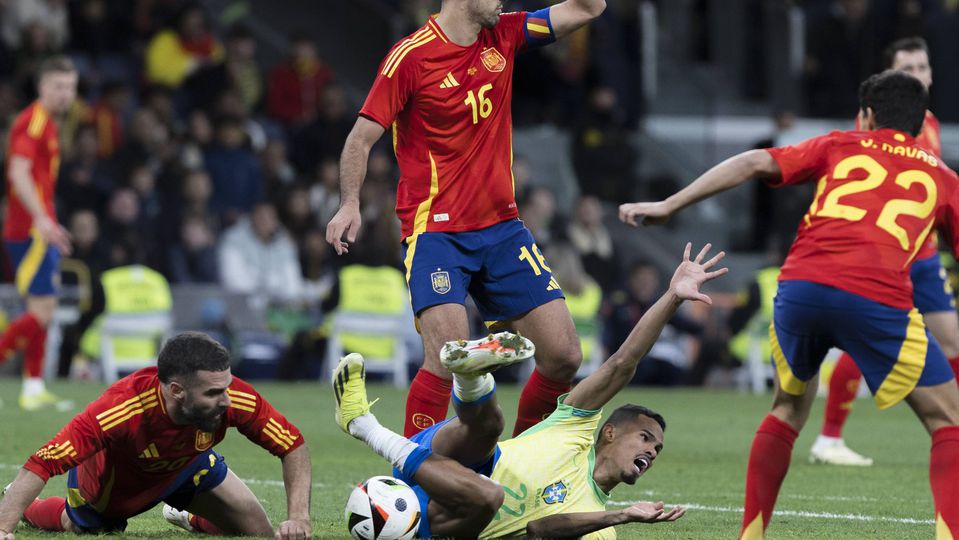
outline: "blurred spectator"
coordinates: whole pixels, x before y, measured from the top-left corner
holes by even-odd
[[[262,172],[256,156],[247,146],[246,136],[239,121],[231,117],[220,121],[217,131],[216,145],[206,154],[204,161],[213,183],[213,191],[212,202],[213,210],[219,214],[225,223],[234,223],[239,216],[252,210],[255,204],[263,200],[264,189]]]
[[[583,363],[587,365],[591,362],[604,362],[607,356],[602,352],[601,336],[600,311],[602,303],[602,289],[587,273],[574,246],[564,243],[556,243],[548,248],[545,253],[553,275],[560,285],[566,298],[566,303],[575,326],[581,344]]]
[[[330,85],[323,95],[323,106],[317,119],[302,130],[294,135],[292,143],[291,158],[298,170],[305,173],[316,170],[317,164],[325,158],[330,157],[338,158],[346,138],[355,122],[355,113],[350,110],[345,92],[340,86]]]
[[[98,157],[102,159],[109,159],[123,145],[123,118],[130,104],[130,90],[124,83],[117,81],[106,82],[102,90],[100,98],[92,110],[93,122],[96,128],[98,144]]]
[[[219,279],[218,260],[215,235],[208,222],[199,215],[187,216],[180,226],[179,241],[170,246],[167,252],[168,275],[171,283],[217,283]]]
[[[66,0],[4,0],[0,5],[0,32],[5,43],[12,48],[17,48],[24,45],[25,29],[32,25],[39,25],[48,37],[52,49],[59,50],[66,44],[68,37],[68,18]]]
[[[366,180],[360,191],[360,202],[362,225],[356,243],[350,246],[350,264],[359,264],[369,266],[401,266],[401,234],[400,223],[393,209],[395,195],[388,182],[380,178],[373,177]]]
[[[206,112],[199,110],[195,110],[189,114],[187,126],[187,134],[180,147],[181,163],[185,169],[190,170],[198,169],[204,167],[204,155],[212,146],[214,135],[212,124]]]
[[[296,248],[291,238],[281,226],[274,206],[266,202],[257,204],[248,218],[243,218],[224,232],[220,244],[218,254],[221,283],[228,291],[263,295],[269,301],[294,304],[300,300],[303,287],[303,280]]]
[[[573,219],[567,227],[566,235],[581,260],[586,272],[605,290],[612,290],[617,286],[619,265],[614,250],[611,236],[603,221],[603,209],[599,200],[591,196],[583,196],[577,202]]]
[[[317,169],[318,181],[311,187],[309,196],[311,207],[316,215],[319,223],[324,226],[332,219],[339,207],[340,200],[339,183],[339,164],[337,160],[332,158],[327,158],[321,162]]]
[[[110,248],[109,263],[110,267],[132,264],[143,264],[147,259],[147,253],[153,253],[151,246],[154,236],[144,228],[141,219],[139,198],[134,190],[129,188],[120,188],[113,192],[108,207],[108,212],[103,234]]]
[[[276,66],[270,75],[268,94],[267,111],[270,116],[287,125],[305,124],[316,119],[320,111],[325,89],[333,80],[333,72],[319,59],[314,42],[303,34],[293,39],[289,57],[286,61]]]
[[[316,218],[311,209],[308,190],[304,185],[295,185],[287,189],[283,198],[280,215],[282,223],[298,246],[302,245],[307,233],[318,225]]]
[[[32,20],[21,28],[22,37],[15,49],[15,78],[18,90],[25,96],[35,97],[36,93],[35,76],[40,63],[48,57],[57,53],[58,49],[53,41],[49,27],[39,21]],[[78,96],[82,94],[78,91]]]
[[[156,188],[156,177],[149,167],[143,164],[134,167],[130,172],[128,176],[129,180],[129,185],[136,193],[140,201],[141,213],[141,220],[147,223],[150,229],[155,229],[158,224],[158,222],[162,208],[160,196]]]
[[[555,196],[549,188],[542,186],[532,186],[527,189],[518,202],[519,208],[519,214],[525,225],[533,235],[540,247],[544,248],[551,243],[555,236],[554,229],[556,213],[556,201]]]
[[[615,93],[611,88],[601,87],[594,90],[590,96],[588,108],[576,127],[573,138],[572,158],[581,193],[594,196],[604,201],[618,204],[622,201],[634,200],[638,180],[636,172],[638,157],[636,147],[631,141],[632,134],[626,125]]]
[[[804,68],[807,106],[807,112],[814,116],[848,118],[853,118],[858,108],[858,87],[861,81],[879,69],[882,46],[885,42],[880,36],[868,0],[835,0],[824,13],[811,15],[807,24],[807,55]]]
[[[210,31],[205,14],[199,4],[190,4],[181,10],[175,21],[175,28],[161,30],[154,35],[147,47],[145,60],[146,78],[147,82],[174,88],[179,87],[189,75],[201,68],[221,61],[223,57],[223,48]]]
[[[86,293],[80,292],[81,299],[79,304],[80,316],[76,322],[64,326],[59,354],[58,376],[65,377],[70,374],[70,367],[79,349],[80,338],[93,321],[104,309],[104,298],[100,278],[109,256],[107,247],[99,234],[99,222],[96,214],[89,210],[79,210],[71,215],[68,223],[72,241],[73,253],[61,262],[63,286],[88,286]]]
[[[639,367],[633,380],[636,384],[672,386],[684,383],[687,374],[692,367],[694,359],[690,357],[690,348],[685,338],[698,336],[704,329],[699,323],[689,319],[682,309],[673,316]],[[608,304],[604,309],[607,313],[604,328],[606,350],[615,351],[620,347],[641,317],[655,302],[662,293],[662,278],[657,268],[650,264],[641,262],[634,265],[628,275],[627,288],[613,293]]]
[[[286,146],[282,140],[276,139],[270,139],[260,157],[263,165],[263,173],[265,181],[266,198],[277,205],[280,201],[283,193],[295,180],[296,172],[292,165],[287,159]],[[309,205],[309,197],[307,199]]]
[[[260,69],[255,60],[257,40],[247,26],[238,25],[230,28],[225,40],[225,60],[221,63],[208,65],[189,77],[185,85],[186,90],[190,95],[192,107],[204,110],[211,110],[219,97],[227,90],[235,90],[242,101],[246,111],[253,110],[260,102],[263,92],[263,87]]]
[[[157,169],[161,166],[160,162],[165,147],[171,139],[171,135],[168,129],[159,119],[155,111],[149,108],[141,108],[134,113],[128,132],[123,145],[116,154],[112,162],[113,168],[118,171],[127,171],[142,163],[146,163]]]
[[[72,153],[63,163],[60,169],[56,193],[58,210],[61,214],[61,223],[67,223],[70,215],[81,209],[92,210],[98,215],[102,215],[113,185],[107,165],[97,159],[97,134],[93,127],[87,126],[78,131]]]

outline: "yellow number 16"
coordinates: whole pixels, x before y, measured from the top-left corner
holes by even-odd
[[[551,273],[551,270],[547,264],[544,257],[536,244],[532,243],[532,254],[527,246],[522,246],[520,250],[519,260],[528,262],[536,276],[542,275],[542,270],[544,270]]]
[[[487,83],[481,87],[475,95],[472,89],[468,91],[468,96],[464,102],[467,105],[471,107],[472,115],[472,123],[477,124],[480,118],[485,119],[489,117],[492,113],[493,105],[490,99],[486,97],[486,93],[493,88],[492,83]]]

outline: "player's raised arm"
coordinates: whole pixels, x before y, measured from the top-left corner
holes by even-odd
[[[606,7],[606,0],[566,0],[550,8],[550,21],[554,32],[557,38],[562,38],[601,15]]]
[[[694,259],[690,260],[691,246],[688,242],[682,261],[671,280],[669,289],[642,317],[620,348],[594,373],[578,384],[565,399],[565,404],[580,409],[599,410],[618,393],[632,378],[639,362],[657,340],[664,327],[684,300],[696,300],[712,304],[711,299],[699,290],[703,284],[726,273],[728,268],[710,271],[726,254],[721,252],[703,263],[712,245],[707,243]]]
[[[781,174],[778,162],[765,150],[750,150],[729,158],[710,169],[685,188],[663,201],[620,204],[619,211],[620,220],[630,225],[637,226],[640,219],[645,225],[665,223],[677,212],[688,206],[715,194],[735,187],[754,177],[772,177]]]
[[[347,254],[349,245],[355,241],[361,224],[359,205],[359,193],[365,177],[370,150],[377,140],[381,137],[385,130],[381,125],[360,115],[348,136],[340,159],[340,189],[341,193],[340,208],[327,225],[326,239],[335,249],[338,255]],[[346,241],[342,238],[346,235]]]
[[[628,523],[658,523],[675,521],[685,515],[685,508],[675,507],[667,511],[662,502],[641,502],[622,510],[612,511],[582,512],[559,514],[531,521],[527,524],[526,533],[530,538],[579,538],[588,534],[605,528]]]

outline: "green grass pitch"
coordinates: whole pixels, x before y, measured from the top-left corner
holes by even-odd
[[[931,497],[927,481],[929,438],[905,404],[881,413],[867,400],[858,400],[845,436],[852,447],[876,459],[876,465],[865,470],[807,465],[808,451],[821,418],[821,401],[816,404],[810,424],[797,442],[790,474],[784,484],[768,539],[932,538],[934,532]],[[625,402],[642,403],[664,414],[667,421],[664,450],[653,468],[634,486],[620,486],[613,494],[613,503],[620,506],[634,500],[658,500],[690,506],[687,515],[677,523],[653,525],[636,524],[618,528],[618,538],[675,538],[690,539],[735,538],[739,529],[746,459],[754,430],[769,407],[770,397],[698,390],[659,390],[628,388],[605,411]],[[327,385],[261,383],[254,386],[306,434],[313,461],[312,525],[316,538],[349,538],[341,512],[352,486],[373,475],[389,473],[387,464],[364,447],[341,432],[333,422],[332,397]],[[0,481],[11,480],[26,457],[52,436],[73,414],[51,412],[23,413],[15,405],[19,382],[11,379],[0,380],[0,395],[6,403],[0,410]],[[286,506],[279,461],[234,431],[216,449],[226,457],[229,466],[252,486],[274,524],[285,518]],[[369,396],[382,398],[374,410],[384,425],[400,431],[405,392],[381,385],[370,385]],[[188,534],[165,523],[158,508],[132,519],[124,538],[168,538]],[[84,404],[98,396],[103,384],[54,383],[50,389]],[[514,418],[519,389],[505,385],[498,391],[509,425]],[[43,495],[64,495],[65,487],[63,476],[52,479]],[[17,531],[17,538],[50,538],[23,525]]]

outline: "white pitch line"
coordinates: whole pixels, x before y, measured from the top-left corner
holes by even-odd
[[[895,500],[905,500],[900,497],[891,496],[880,498],[876,497],[858,496],[822,495],[809,495],[785,493],[779,495],[779,499],[791,499],[821,501],[846,502],[877,502]],[[650,490],[632,491],[645,496],[656,498],[678,498],[685,497],[686,494],[679,492],[674,492]],[[727,498],[729,493],[698,493],[699,496],[713,498]]]
[[[929,519],[902,518],[883,516],[874,516],[859,514],[841,514],[825,512],[817,512],[786,510],[774,510],[774,516],[781,516],[852,521],[875,522],[932,525],[936,521]],[[744,512],[744,507],[729,507],[711,506],[694,503],[669,503],[666,507],[677,506],[682,506],[688,509],[710,512],[729,513],[740,513]],[[615,506],[630,506],[642,501],[612,501],[608,504]]]

